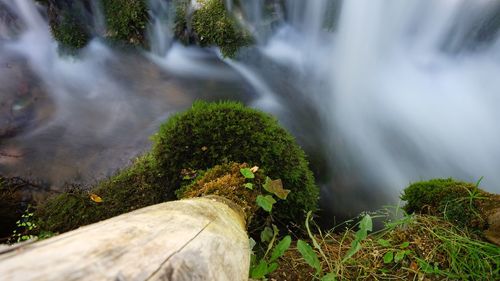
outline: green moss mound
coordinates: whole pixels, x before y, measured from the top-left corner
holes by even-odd
[[[228,57],[234,57],[237,51],[242,47],[249,45],[252,41],[251,34],[238,24],[238,23],[227,11],[224,4],[224,0],[199,0],[201,7],[190,14],[188,14],[190,2],[183,0],[176,1],[175,36],[182,42],[186,44],[195,43],[203,47],[215,46],[219,47],[223,56]]]
[[[39,220],[40,230],[55,232],[63,232],[140,208],[176,198],[175,193],[181,186],[192,180],[190,176],[220,164],[238,162],[260,167],[262,173],[273,179],[281,179],[285,188],[292,191],[286,200],[278,202],[274,207],[273,215],[285,222],[294,221],[300,224],[303,222],[304,210],[316,210],[319,193],[304,153],[296,143],[291,135],[278,125],[277,120],[265,113],[245,107],[241,103],[231,102],[209,103],[196,102],[189,111],[172,116],[153,137],[154,146],[151,152],[136,160],[132,166],[101,182],[89,191],[75,190],[59,194],[36,208],[35,215]],[[215,171],[206,174],[213,175]],[[101,199],[96,201],[95,196]]]
[[[148,20],[148,10],[146,0],[103,0],[102,3],[108,29],[109,37],[118,41],[124,41],[136,45],[144,44],[145,40],[144,36]]]
[[[137,209],[162,202],[164,201],[163,190],[160,185],[155,182],[156,174],[155,163],[149,155],[137,159],[131,167],[124,170],[107,180],[101,182],[90,191],[85,191],[77,189],[63,193],[49,199],[44,203],[36,208],[35,215],[41,230],[53,232],[64,232]],[[101,200],[96,200],[97,196]]]
[[[265,174],[274,179],[281,179],[285,188],[291,190],[288,199],[275,205],[281,210],[276,212],[277,216],[288,221],[292,220],[302,224],[305,210],[316,210],[319,194],[319,190],[315,183],[303,150],[297,145],[293,137],[279,125],[276,119],[265,113],[246,107],[239,103],[233,102],[221,102],[217,103],[195,102],[190,110],[173,116],[165,123],[153,137],[154,142],[152,157],[157,161],[158,169],[162,171],[163,185],[169,188],[166,192],[169,199],[175,199],[174,191],[181,186],[183,176],[182,170],[204,170],[219,164],[233,162],[246,163],[251,166],[259,166]]]
[[[487,197],[487,193],[479,189],[476,185],[469,183],[457,181],[450,179],[436,179],[414,183],[407,187],[403,192],[401,199],[407,201],[404,207],[405,211],[412,213],[420,213],[441,216],[454,223],[460,226],[467,226],[473,228],[484,228],[485,220],[481,215],[481,201]]]

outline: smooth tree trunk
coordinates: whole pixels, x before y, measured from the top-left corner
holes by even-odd
[[[231,207],[222,198],[206,197],[189,199],[164,203],[137,210],[42,241],[19,247],[0,256],[0,279],[4,281],[11,280],[59,280],[63,281],[78,280],[111,280],[115,281],[136,280],[226,280],[231,281],[248,280],[250,258],[249,242],[245,227],[245,222],[242,214],[237,208]]]

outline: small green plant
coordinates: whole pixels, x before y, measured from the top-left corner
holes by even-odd
[[[16,228],[13,232],[11,239],[14,242],[20,242],[25,241],[36,238],[36,236],[31,234],[38,228],[38,226],[34,221],[34,213],[30,211],[31,207],[28,207],[24,214],[22,215],[20,220],[16,221]]]
[[[274,246],[278,236],[279,232],[278,228],[274,225],[272,225],[272,229],[267,226],[261,233],[261,243],[267,243],[267,248],[265,253],[262,258],[257,261],[256,255],[252,251],[252,261],[250,269],[250,277],[254,279],[262,279],[273,272],[278,269],[279,265],[277,261],[289,249],[291,242],[291,237],[288,235],[282,239]],[[255,241],[251,240],[251,244],[255,245]],[[271,253],[270,257],[269,255],[270,251]]]
[[[10,243],[17,243],[33,239],[44,239],[49,238],[55,235],[55,234],[49,231],[45,231],[41,230],[32,211],[32,207],[28,205],[28,207],[22,216],[20,220],[16,221],[16,228],[13,232],[9,240]]]
[[[355,234],[355,238],[351,243],[351,247],[343,259],[343,263],[344,262],[349,259],[362,248],[361,243],[368,236],[368,232],[371,232],[373,229],[373,225],[371,216],[369,214],[365,214],[359,223],[359,229]]]
[[[410,244],[410,242],[404,242],[399,245],[399,249],[391,250],[387,251],[383,256],[383,260],[385,264],[391,263],[393,262],[398,263],[404,259],[407,256],[411,254],[411,250],[407,249]],[[378,241],[379,244],[384,247],[392,247],[391,243],[387,240],[381,238]]]
[[[273,205],[277,202],[274,198],[273,195],[277,196],[280,199],[285,200],[290,192],[290,190],[284,189],[282,183],[280,179],[276,180],[272,180],[267,176],[265,182],[263,185],[264,190],[271,194],[265,195],[258,195],[256,199],[256,204],[267,212],[271,213]],[[254,171],[255,173],[258,169],[257,165],[252,168],[241,168],[240,172],[246,180],[251,180],[255,178]],[[253,190],[253,183],[248,182],[243,185],[248,189]]]

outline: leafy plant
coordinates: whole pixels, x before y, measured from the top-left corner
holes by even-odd
[[[349,250],[346,254],[343,260],[344,262],[350,258],[357,252],[362,248],[361,243],[367,236],[369,231],[371,232],[373,229],[372,219],[370,215],[369,214],[365,214],[359,223],[359,229],[355,234],[355,239],[353,240],[351,244],[351,248]]]
[[[273,205],[277,202],[271,195],[258,195],[256,199],[256,202],[258,206],[265,210],[265,211],[270,213],[272,210]]]
[[[33,212],[31,210],[31,206],[28,207],[22,216],[20,220],[16,221],[16,229],[14,230],[12,235],[9,239],[11,243],[16,243],[25,241],[33,239],[45,239],[54,236],[54,233],[47,231],[40,231],[40,228],[37,222]]]
[[[321,271],[321,265],[319,259],[317,255],[311,246],[306,242],[302,240],[298,240],[297,245],[297,249],[300,253],[304,259],[310,266],[316,270],[316,274],[320,275]]]
[[[252,253],[252,260],[253,262],[250,269],[250,277],[254,279],[261,279],[278,269],[279,265],[277,262],[278,259],[283,256],[285,252],[289,249],[291,242],[291,237],[287,235],[274,246],[274,244],[279,233],[277,228],[274,224],[272,229],[267,227],[263,230],[261,234],[261,238],[262,242],[268,242],[266,251],[263,257],[256,263],[256,258],[254,253]],[[272,254],[269,257],[269,252]]]
[[[393,262],[398,263],[411,253],[411,252],[412,251],[407,249],[410,244],[410,242],[404,242],[399,245],[399,249],[387,251],[384,255],[383,258],[384,263],[388,264],[389,263]],[[383,239],[379,239],[378,242],[381,246],[386,247],[392,247],[392,246],[388,240]]]

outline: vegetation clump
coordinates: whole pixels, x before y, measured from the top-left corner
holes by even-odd
[[[155,170],[154,162],[150,156],[146,155],[138,159],[131,167],[119,172],[114,176],[109,179],[103,181],[89,191],[85,191],[80,188],[76,188],[57,195],[49,199],[38,207],[35,212],[35,216],[38,220],[38,224],[42,230],[53,232],[64,232],[89,224],[140,208],[159,203],[164,201],[163,191],[162,186],[156,183],[155,178],[156,168]]]
[[[175,32],[176,36],[181,42],[188,43],[195,43],[203,47],[215,46],[219,47],[223,56],[228,57],[234,57],[237,51],[242,47],[249,45],[252,41],[251,36],[248,31],[238,24],[237,20],[227,11],[223,0],[198,0],[199,7],[190,14],[190,7],[191,3],[188,1],[178,0],[175,21]]]
[[[91,36],[91,32],[90,28],[86,22],[87,20],[85,16],[88,12],[85,7],[85,3],[82,1],[71,2],[65,1],[47,1],[41,4],[48,5],[48,12],[51,31],[55,39],[61,46],[64,49],[72,51],[82,48],[90,41]]]
[[[108,36],[113,39],[126,42],[135,45],[145,44],[145,33],[148,21],[148,8],[145,0],[103,0],[102,2],[108,30]]]
[[[491,210],[500,207],[500,201],[498,196],[488,193],[478,188],[479,182],[475,185],[474,184],[457,181],[450,179],[435,179],[428,181],[419,182],[409,185],[403,192],[401,199],[407,202],[404,208],[406,212],[428,214],[443,217],[459,226],[482,230],[487,227],[487,220]]]
[[[190,184],[176,191],[176,193],[179,198],[190,198],[211,195],[216,195],[230,200],[240,207],[241,207],[245,214],[248,223],[257,211],[258,207],[255,203],[257,194],[254,189],[246,188],[245,186],[246,180],[239,170],[249,167],[247,164],[230,163],[225,163],[227,164],[217,165],[205,172]],[[264,178],[260,172],[254,180],[255,182],[264,183]]]
[[[265,113],[244,106],[236,102],[221,102],[217,103],[195,102],[190,110],[173,116],[165,123],[153,137],[154,144],[151,155],[156,159],[165,186],[169,188],[166,192],[169,199],[175,199],[174,191],[181,186],[183,176],[182,170],[205,170],[216,165],[231,162],[246,163],[251,166],[259,166],[271,179],[281,179],[284,187],[292,191],[287,200],[276,203],[276,207],[284,211],[276,214],[285,221],[302,221],[304,216],[304,210],[316,210],[319,194],[319,190],[315,183],[303,150],[297,145],[293,137],[279,125],[276,119]]]
[[[359,234],[371,231],[371,220],[365,215],[358,225],[359,229],[356,233],[352,227],[341,232],[336,229],[325,233],[320,232],[315,235],[310,234],[311,247],[308,242],[300,240],[293,244],[281,259],[279,269],[270,275],[270,279],[281,280],[419,280],[498,280],[500,276],[500,247],[480,240],[476,240],[474,235],[460,228],[441,218],[427,215],[405,215],[401,218],[394,221],[388,221],[382,230],[364,235]]]
[[[304,216],[304,210],[316,210],[320,190],[315,184],[304,153],[296,143],[291,135],[278,125],[277,121],[269,115],[234,102],[206,103],[197,101],[189,111],[172,116],[153,137],[154,143],[152,151],[139,159],[130,167],[103,181],[89,191],[77,189],[55,196],[37,208],[35,216],[40,219],[39,225],[41,229],[53,232],[63,232],[140,208],[176,198],[175,193],[191,176],[219,164],[223,164],[206,173],[207,178],[194,184],[203,185],[202,193],[216,193],[212,188],[215,182],[235,187],[244,178],[227,176],[220,179],[215,179],[222,171],[226,174],[236,168],[227,163],[234,162],[247,163],[251,166],[258,166],[260,171],[254,181],[255,185],[260,185],[260,172],[275,180],[280,179],[283,186],[292,191],[286,200],[277,200],[276,204],[268,197],[259,197],[262,204],[276,208],[276,217],[286,222],[292,221],[301,222]],[[101,198],[96,201],[91,198]]]

